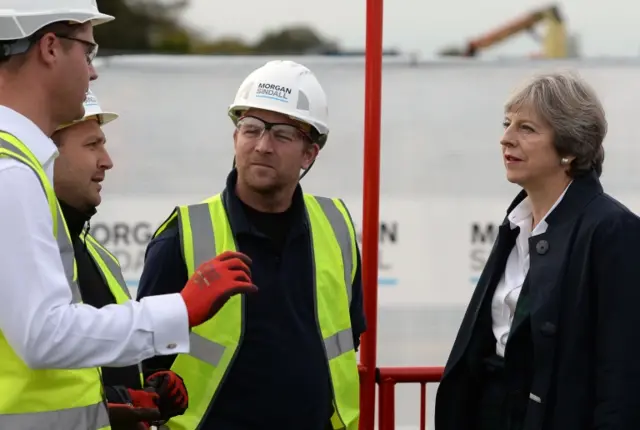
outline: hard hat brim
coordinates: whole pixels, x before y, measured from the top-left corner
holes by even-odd
[[[239,120],[239,116],[235,113],[238,111],[245,112],[251,109],[259,109],[268,111],[280,114],[285,115],[293,120],[301,122],[315,128],[315,126],[306,119],[298,115],[293,114],[270,109],[266,107],[256,106],[252,106],[248,104],[244,104],[242,105],[230,105],[228,108],[228,114],[231,118],[234,123],[235,123]]]
[[[44,16],[37,20],[33,19],[33,14],[12,14],[12,16],[21,27],[16,26],[16,29],[9,28],[4,31],[0,32],[0,40],[13,40],[27,38],[46,26],[58,22],[74,22],[80,24],[91,22],[94,27],[111,21],[116,17],[98,12],[69,11],[57,13],[53,12]],[[1,18],[4,13],[0,13]]]
[[[83,122],[94,119],[97,119],[100,126],[103,126],[117,119],[119,115],[113,112],[101,112],[99,113],[94,113],[90,114],[79,120],[66,124],[60,126],[56,129],[56,133],[57,132]]]
[[[114,20],[116,18],[115,17],[105,14],[99,13],[95,15],[95,17],[90,19],[94,27]]]
[[[101,125],[105,125],[113,121],[119,117],[119,115],[115,113],[111,112],[106,112],[96,115],[100,117],[100,121],[99,121]]]

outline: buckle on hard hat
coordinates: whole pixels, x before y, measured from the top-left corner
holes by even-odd
[[[20,39],[7,42],[0,42],[0,58],[7,58],[16,55],[26,53],[29,49],[32,42],[27,38],[23,39]]]

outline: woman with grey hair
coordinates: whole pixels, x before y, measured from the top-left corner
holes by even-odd
[[[507,180],[520,186],[522,190],[509,207],[490,256],[476,287],[449,357],[436,399],[435,430],[539,430],[640,429],[640,308],[640,219],[619,202],[604,193],[599,180],[604,159],[603,141],[608,129],[602,106],[593,90],[577,76],[567,73],[550,73],[535,78],[514,94],[505,105],[504,133],[500,142]]]

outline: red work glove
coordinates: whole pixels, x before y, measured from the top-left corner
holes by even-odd
[[[127,404],[113,403],[108,403],[108,411],[111,428],[114,430],[145,430],[149,429],[149,425],[146,423],[157,421],[160,417],[160,411],[156,408],[138,408]]]
[[[128,393],[131,399],[133,406],[139,408],[158,408],[159,395],[151,389],[145,390],[141,390],[127,389]]]
[[[185,286],[181,293],[187,308],[190,327],[198,326],[211,318],[218,312],[231,296],[241,293],[252,293],[257,291],[257,287],[251,283],[249,266],[251,262],[250,258],[242,253],[227,251],[210,260],[203,263],[197,268]]]
[[[186,410],[188,406],[188,394],[182,378],[174,372],[170,371],[162,371],[154,373],[146,379],[146,384],[154,389],[159,396],[157,404],[161,415],[161,420],[168,420],[175,416],[182,415]]]

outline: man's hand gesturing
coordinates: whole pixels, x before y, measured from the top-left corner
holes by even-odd
[[[189,315],[189,327],[195,327],[212,318],[233,295],[241,293],[253,293],[257,291],[257,287],[252,283],[250,270],[251,260],[247,255],[237,252],[227,251],[201,264],[195,271],[185,286],[181,293]]]

